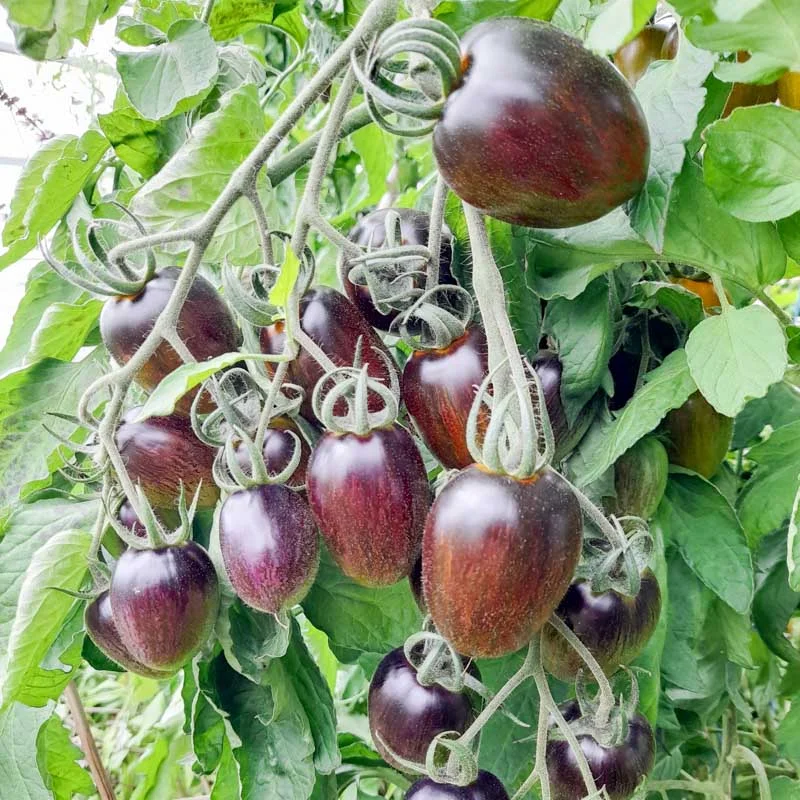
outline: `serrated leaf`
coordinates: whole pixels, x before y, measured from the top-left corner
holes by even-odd
[[[628,300],[626,304],[635,307],[649,309],[659,307],[672,313],[690,329],[700,323],[705,317],[701,299],[698,295],[678,284],[654,281],[641,281],[634,286],[633,295]]]
[[[643,28],[656,9],[657,0],[610,0],[603,8],[593,23],[586,41],[586,47],[604,55],[612,54]]]
[[[27,364],[46,358],[53,358],[62,361],[71,361],[84,345],[90,333],[97,327],[97,323],[103,304],[97,300],[88,300],[81,303],[56,303],[50,306],[41,318],[32,338],[30,350],[25,360]]]
[[[275,3],[271,0],[218,0],[214,6],[209,23],[213,37],[217,40],[227,40],[232,39],[259,25],[272,23]],[[294,4],[282,1],[281,6],[285,8]]]
[[[764,430],[768,424],[773,430],[796,421],[800,418],[800,389],[785,381],[772,385],[766,395],[748,402],[736,419],[731,447],[735,450],[751,444]]]
[[[659,521],[669,533],[670,542],[678,548],[683,558],[702,582],[737,613],[744,614],[748,612],[753,598],[753,572],[751,555],[740,523],[735,512],[724,497],[712,484],[697,476],[683,473],[672,473],[662,505],[659,509]]]
[[[52,714],[52,703],[44,708],[31,708],[17,703],[0,715],[0,775],[2,775],[4,795],[20,800],[52,800],[52,795],[43,782],[37,763],[37,753],[36,742],[39,729]]]
[[[594,447],[575,477],[580,486],[588,485],[598,478],[627,450],[646,434],[655,429],[669,411],[682,405],[697,388],[689,371],[684,350],[677,350],[670,354],[661,365],[646,375],[644,384],[618,415],[594,441]]]
[[[73,598],[50,588],[54,586],[75,591],[80,589],[87,571],[87,557],[92,535],[82,530],[67,530],[54,536],[36,552],[24,576],[20,590],[16,613],[8,638],[8,649],[0,665],[0,708],[5,709],[18,697],[24,687],[27,674],[37,668],[75,602]]]
[[[704,168],[705,179],[723,208],[741,219],[757,222],[786,218],[800,210],[800,115],[795,110],[777,105],[761,105],[738,109],[726,119],[716,122],[707,129]]]
[[[549,20],[559,4],[559,0],[445,0],[436,5],[433,16],[445,22],[460,35],[477,23],[489,18],[501,16],[518,16]]]
[[[69,733],[58,716],[53,715],[39,729],[36,740],[36,749],[38,766],[46,784],[53,794],[54,800],[72,800],[76,794],[91,795],[95,792],[94,783],[89,773],[76,762],[85,758],[83,752],[72,743]]]
[[[43,145],[25,164],[16,185],[10,204],[8,217],[2,233],[2,242],[7,248],[0,256],[0,270],[8,266],[37,246],[37,237],[46,235],[69,209],[73,201],[95,169],[108,147],[108,142],[100,131],[90,130],[81,136],[67,135],[54,138]]]
[[[763,307],[754,305],[741,309],[729,309],[718,315],[708,317],[691,331],[686,344],[686,354],[691,374],[702,394],[717,411],[733,418],[742,410],[749,399],[763,397],[771,385],[783,379],[788,363],[785,337],[781,326],[772,313]]]
[[[159,120],[193,108],[211,91],[218,69],[217,50],[207,25],[195,20],[178,20],[168,30],[168,41],[140,52],[117,53],[117,68],[125,94],[133,107],[146,119]]]

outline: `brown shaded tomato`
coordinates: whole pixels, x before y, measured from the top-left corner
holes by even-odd
[[[800,110],[800,72],[794,72],[790,71],[781,76],[778,81],[778,98],[783,106],[797,110]]]
[[[777,82],[765,85],[742,83],[734,83],[720,118],[726,118],[737,108],[772,103],[778,98],[779,87]],[[737,54],[737,62],[744,63],[750,59],[750,53],[740,50]]]
[[[664,494],[668,480],[669,460],[666,450],[661,442],[654,436],[649,436],[640,440],[620,457],[615,464],[615,485],[616,497],[607,499],[605,506],[607,511],[618,516],[636,516],[648,521],[653,517]]]
[[[647,719],[638,713],[628,720],[628,728],[624,740],[617,745],[603,746],[590,735],[579,735],[577,738],[599,790],[605,787],[609,800],[628,800],[635,792],[642,780],[653,768],[655,752],[655,742],[652,729]],[[586,789],[574,755],[567,740],[551,740],[547,743],[546,762],[550,780],[553,800],[579,800],[586,796]],[[577,702],[572,701],[559,707],[567,722],[578,720],[581,715]]]
[[[409,575],[418,556],[430,495],[426,472],[420,455],[410,434],[398,424],[373,430],[364,437],[353,433],[336,434],[329,432],[323,435],[314,448],[307,473],[307,493],[312,510],[329,551],[343,572],[363,586],[383,586],[392,584]]]
[[[643,186],[648,172],[650,147],[647,121],[629,85],[609,61],[587,50],[579,40],[546,23],[531,19],[512,17],[488,20],[471,29],[462,40],[461,73],[448,97],[432,137],[438,169],[453,191],[463,200],[492,217],[520,225],[551,228],[577,225],[599,218],[636,195]]]
[[[118,363],[125,364],[132,358],[151,331],[158,317],[167,305],[181,272],[178,267],[169,267],[159,271],[136,296],[110,298],[104,306],[100,318],[100,329],[104,344]],[[176,323],[178,335],[198,362],[238,350],[240,335],[232,314],[214,286],[201,276],[196,276]],[[136,374],[136,382],[151,392],[164,377],[183,364],[182,360],[166,341],[162,341],[154,353]],[[178,407],[185,411],[190,408],[195,392],[185,395]],[[210,400],[201,404],[201,411],[209,411]]]
[[[293,433],[300,439],[300,462],[292,475],[287,482],[288,486],[296,488],[304,486],[306,478],[307,467],[311,452],[309,444],[301,432],[296,422],[289,417],[275,417],[271,422],[264,438],[263,455],[265,465],[270,474],[278,474],[288,466],[292,458],[296,444],[291,434]],[[252,475],[252,466],[246,447],[241,443],[237,448],[236,454],[239,465],[248,475]]]
[[[183,484],[188,504],[200,486],[199,508],[212,508],[219,498],[219,490],[214,481],[212,469],[216,451],[197,439],[187,418],[177,415],[150,418],[140,422],[134,422],[140,409],[134,408],[128,412],[117,430],[115,441],[134,485],[138,482],[151,504],[157,508],[173,509],[177,506],[181,483]]]
[[[302,329],[339,368],[353,364],[359,339],[361,343],[362,362],[367,365],[370,376],[389,384],[389,375],[384,358],[391,359],[384,344],[358,309],[346,296],[329,287],[317,286],[306,292],[300,303],[300,324]],[[313,422],[315,418],[312,406],[312,394],[317,383],[324,373],[317,361],[308,353],[301,350],[296,359],[289,365],[288,380],[302,387],[306,391],[301,410],[302,415]],[[285,341],[284,323],[280,321],[268,327],[262,328],[260,338],[262,351],[267,354],[282,354]],[[370,398],[371,411],[379,409]]]
[[[669,29],[662,25],[648,25],[635,37],[620,48],[614,55],[614,63],[631,85],[635,86],[647,70],[651,63],[663,59],[669,60],[675,57],[677,50],[677,25]],[[667,36],[674,30],[670,43],[667,43]]]
[[[605,673],[609,676],[638,656],[650,638],[658,622],[661,608],[661,592],[655,575],[648,569],[642,574],[639,594],[634,597],[628,597],[614,590],[609,590],[600,594],[593,593],[589,581],[578,581],[572,584],[556,610],[556,614],[562,619],[594,656]],[[581,668],[585,668],[583,661],[556,629],[549,625],[542,631],[542,657],[546,671],[563,681],[573,682]]]
[[[388,763],[401,771],[407,771],[399,759],[424,764],[429,746],[437,735],[450,731],[463,734],[476,716],[467,693],[452,692],[436,683],[429,686],[420,685],[414,666],[407,660],[402,647],[390,652],[380,663],[370,684],[368,704],[370,731],[377,750]]]
[[[170,678],[170,672],[162,672],[152,669],[137,661],[130,653],[121,640],[113,615],[108,591],[104,591],[95,599],[87,604],[84,617],[86,630],[94,643],[107,657],[127,670],[139,675],[156,679]]]
[[[443,488],[428,514],[423,543],[423,583],[426,602],[436,628],[459,652],[471,657],[492,658],[514,652],[529,642],[553,612],[569,586],[581,553],[582,519],[579,503],[566,482],[554,471],[546,468],[526,481],[492,473],[479,465],[469,466]]]
[[[318,533],[308,505],[303,498],[285,485],[275,484],[255,487],[233,493],[225,500],[220,513],[219,541],[225,568],[236,593],[248,605],[262,612],[276,614],[286,611],[304,599],[316,576],[320,557]]]
[[[209,555],[200,545],[190,541],[184,544],[152,549],[137,550],[130,548],[123,553],[116,565],[109,592],[112,613],[122,643],[134,659],[148,668],[161,671],[175,671],[184,665],[206,642],[215,624],[220,602],[218,577]]]
[[[379,209],[361,218],[350,233],[349,239],[363,247],[377,250],[384,246],[386,235],[385,223],[387,214],[393,210],[399,217],[400,223],[401,245],[428,245],[430,217],[427,213],[407,208]],[[344,275],[343,287],[348,297],[358,308],[371,325],[387,332],[398,315],[396,311],[384,314],[377,310],[366,286],[354,284]],[[448,227],[444,226],[442,232],[439,267],[439,284],[454,284],[451,266],[453,252],[452,235]],[[416,289],[424,288],[425,278],[421,273],[414,283]]]
[[[708,479],[714,475],[724,459],[729,449],[732,436],[734,420],[717,412],[698,390],[681,407],[669,412],[661,426],[667,437],[667,447],[670,463],[692,470]]]
[[[499,779],[491,773],[481,770],[474,782],[464,787],[448,784],[438,783],[429,778],[422,779],[413,784],[406,795],[406,800],[509,800],[508,794]]]

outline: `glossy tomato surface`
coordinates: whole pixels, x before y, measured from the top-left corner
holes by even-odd
[[[534,360],[533,364],[543,392],[555,443],[557,447],[567,441],[570,431],[561,395],[561,385],[563,368],[556,352],[541,349]]]
[[[206,445],[195,436],[188,418],[175,414],[163,417],[153,417],[140,422],[134,421],[141,409],[133,408],[126,414],[116,433],[116,443],[126,467],[134,484],[139,483],[151,504],[157,508],[174,509],[178,503],[181,482],[184,487],[187,505],[191,502],[196,490],[200,487],[199,508],[213,508],[220,493],[214,481],[212,469],[215,456],[214,449]]]
[[[107,657],[127,670],[140,675],[157,679],[164,679],[170,676],[170,672],[160,672],[145,666],[134,658],[122,642],[113,615],[108,591],[104,591],[94,600],[87,604],[84,617],[86,629],[93,642]]]
[[[215,624],[220,602],[218,578],[208,553],[199,545],[191,542],[155,549],[135,550],[130,548],[123,553],[116,565],[109,593],[112,611],[122,643],[136,660],[153,670],[174,671],[184,665],[205,643]]]
[[[524,481],[488,472],[476,464],[464,470],[444,487],[428,514],[423,543],[423,583],[426,603],[438,631],[465,656],[491,658],[511,653],[525,646],[546,621],[566,592],[580,557],[582,538],[582,518],[579,503],[565,481],[549,468]]]
[[[696,472],[706,478],[711,478],[716,472],[726,455],[730,446],[734,420],[717,412],[699,392],[695,392],[681,407],[670,412],[664,420],[663,429],[667,437],[667,448],[670,462]]]
[[[301,496],[284,485],[275,484],[255,487],[234,493],[225,500],[220,513],[220,546],[226,571],[237,594],[246,604],[263,612],[275,614],[288,610],[304,598],[316,576],[320,557],[318,533],[308,505]]]
[[[566,227],[595,220],[636,195],[643,185],[648,172],[650,145],[646,119],[629,85],[609,61],[590,52],[576,39],[548,24],[531,19],[510,17],[486,21],[473,28],[462,40],[462,74],[448,97],[433,136],[435,158],[442,176],[459,197],[490,216],[521,225],[537,227]]]
[[[428,241],[430,217],[427,213],[407,208],[379,209],[362,217],[350,233],[349,238],[362,247],[377,250],[384,246],[386,239],[386,216],[391,211],[397,212],[400,220],[401,245],[427,245]],[[382,330],[388,331],[397,316],[397,312],[382,313],[376,309],[366,285],[356,285],[345,276],[343,280],[343,287],[350,300],[355,303],[361,312],[371,325]],[[450,270],[453,252],[452,235],[448,227],[443,226],[439,266],[439,284],[451,284],[456,283]],[[425,286],[425,276],[421,273],[414,281],[414,287],[420,289]]]
[[[401,771],[406,770],[396,756],[406,761],[424,764],[429,746],[438,734],[450,731],[462,733],[468,728],[475,716],[468,694],[452,692],[437,684],[424,686],[418,682],[416,669],[408,661],[401,647],[389,653],[380,663],[370,684],[368,704],[370,731],[377,750],[387,762]]]
[[[156,320],[168,303],[181,271],[176,267],[168,267],[160,271],[147,283],[139,294],[131,297],[116,297],[106,301],[100,317],[100,329],[104,344],[117,362],[123,365],[130,360],[152,330]],[[186,301],[179,315],[177,327],[178,334],[196,360],[202,361],[237,350],[240,342],[240,335],[232,314],[214,286],[201,276],[197,276],[193,282]],[[168,342],[162,341],[153,355],[136,374],[136,381],[147,390],[153,390],[164,377],[184,363]],[[180,404],[185,411],[190,407],[192,395],[188,395]]]
[[[499,779],[491,773],[484,771],[480,771],[475,782],[464,787],[438,783],[429,778],[422,779],[413,784],[406,794],[406,800],[508,800],[509,796]]]
[[[428,448],[443,465],[450,469],[463,468],[474,462],[466,443],[467,420],[478,388],[488,372],[488,361],[486,340],[483,328],[472,326],[459,338],[443,349],[415,351],[405,364],[402,379],[402,398]]]
[[[723,119],[727,117],[736,109],[742,107],[749,107],[755,105],[772,103],[778,98],[779,90],[779,82],[768,84],[734,83],[732,87],[721,116]],[[738,51],[736,59],[738,63],[745,63],[751,58],[750,54],[745,51]]]
[[[300,304],[300,323],[302,328],[338,367],[353,365],[359,338],[362,342],[361,349],[363,363],[368,364],[370,376],[389,384],[389,375],[384,358],[391,359],[385,346],[356,306],[344,295],[329,287],[319,286],[308,291],[303,297]],[[303,416],[310,420],[315,420],[312,405],[312,396],[315,386],[323,374],[323,370],[310,354],[302,350],[289,367],[287,379],[305,389],[305,398],[301,409]],[[283,321],[261,329],[261,347],[265,354],[281,354],[286,339]],[[378,410],[378,406],[370,400],[371,410]]]
[[[627,665],[642,651],[657,625],[661,608],[661,592],[655,575],[648,569],[642,575],[639,593],[633,598],[612,590],[595,595],[588,581],[577,581],[570,586],[556,612],[594,656],[606,674],[611,675],[623,665]],[[586,666],[574,650],[552,626],[548,625],[543,629],[542,650],[543,663],[548,672],[563,681],[574,681],[579,670]]]
[[[366,435],[325,433],[314,448],[307,475],[307,493],[312,510],[330,553],[345,574],[365,586],[390,585],[409,575],[418,556],[430,497],[427,476],[421,457],[408,431],[396,424],[377,429]]]
[[[655,742],[652,729],[646,718],[640,714],[636,714],[629,720],[627,734],[624,741],[616,746],[604,747],[589,735],[579,735],[578,739],[598,788],[605,787],[610,800],[629,800],[642,780],[650,772],[654,763]],[[586,788],[569,744],[564,740],[551,740],[547,744],[546,760],[551,783],[553,800],[578,800],[586,796]],[[561,711],[568,722],[580,718],[580,711],[576,702],[572,701],[562,706]]]
[[[667,37],[671,30],[664,26],[654,24],[647,26],[629,42],[622,46],[614,55],[614,63],[631,85],[635,86],[653,62],[661,59],[674,58],[677,50],[677,41],[673,33],[669,45],[667,41]]]
[[[305,485],[307,467],[311,451],[309,444],[301,432],[296,422],[289,417],[277,417],[271,421],[269,427],[266,432],[262,454],[268,471],[272,475],[277,475],[289,465],[295,450],[296,444],[291,434],[296,434],[300,442],[300,462],[292,475],[287,482],[288,486],[297,488]],[[247,448],[241,443],[237,448],[237,461],[245,473],[252,476],[252,466]]]
[[[649,436],[640,440],[620,457],[614,465],[616,497],[610,497],[605,504],[606,510],[618,516],[636,516],[648,521],[653,517],[665,492],[668,478],[669,462],[666,450],[660,440],[654,436]]]

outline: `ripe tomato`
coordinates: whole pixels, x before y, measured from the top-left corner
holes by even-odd
[[[387,214],[393,210],[400,218],[401,245],[428,245],[430,218],[427,213],[407,208],[377,209],[361,218],[350,233],[349,238],[363,247],[377,250],[384,246],[386,234],[385,223]],[[366,286],[353,284],[345,275],[343,282],[343,287],[348,297],[358,308],[371,325],[387,332],[398,315],[396,311],[384,314],[377,310]],[[448,227],[443,226],[439,265],[439,284],[455,284],[451,269],[451,264],[453,252],[452,235]],[[421,273],[414,281],[415,288],[424,288],[425,276]]]
[[[652,24],[647,26],[630,41],[621,47],[614,55],[614,63],[631,85],[635,86],[653,62],[662,59],[670,60],[675,57],[677,50],[677,24],[668,28],[662,25]],[[667,42],[668,34],[671,34],[671,40]]]
[[[790,71],[781,76],[778,81],[778,98],[783,106],[794,109],[800,110],[800,72],[792,72]]]
[[[123,365],[130,360],[152,330],[156,320],[167,304],[180,274],[180,268],[168,267],[158,272],[137,295],[130,297],[115,297],[108,300],[104,306],[100,318],[100,329],[104,344],[117,362]],[[196,276],[178,319],[177,328],[178,334],[196,360],[203,361],[237,350],[240,342],[240,335],[232,314],[212,284],[202,277]],[[184,363],[168,342],[162,341],[152,356],[136,374],[136,381],[146,390],[153,390],[165,376]],[[182,398],[179,409],[188,411],[196,391]],[[201,411],[209,411],[210,401],[201,402]]]
[[[611,676],[620,666],[629,664],[643,649],[657,625],[661,608],[661,594],[658,582],[651,570],[646,570],[641,577],[640,592],[633,598],[612,590],[597,594],[593,593],[589,581],[578,581],[572,584],[556,610],[558,614],[594,656],[605,673]],[[560,680],[573,682],[581,668],[585,668],[582,660],[556,629],[549,625],[544,628],[542,636],[542,655],[545,669]]]
[[[293,433],[299,438],[301,451],[299,464],[287,482],[288,486],[298,488],[305,485],[307,467],[310,456],[310,447],[295,421],[289,417],[276,417],[271,421],[264,440],[263,453],[264,462],[270,474],[278,474],[288,466],[294,453],[295,441],[290,434]],[[252,467],[247,448],[241,443],[237,448],[237,460],[241,468],[248,474],[252,475]]]
[[[151,669],[165,672],[178,670],[204,645],[215,624],[220,602],[218,579],[214,566],[208,554],[200,545],[190,541],[184,544],[154,549],[137,550],[130,548],[123,553],[116,565],[109,592],[112,614],[123,645],[136,661]]]
[[[688,278],[680,278],[673,281],[700,297],[704,310],[710,313],[718,313],[721,305],[719,297],[713,284],[710,280],[695,280]]]
[[[406,795],[406,800],[510,800],[507,792],[497,777],[487,771],[480,771],[475,782],[464,787],[438,783],[429,778],[425,778],[416,782],[409,790]]]
[[[566,227],[595,220],[635,196],[645,183],[649,162],[649,135],[646,119],[629,85],[609,61],[589,52],[579,40],[546,23],[526,18],[499,18],[478,24],[462,40],[462,69],[433,133],[434,152],[440,173],[459,197],[492,217],[520,225],[540,227]]]
[[[420,455],[410,434],[398,424],[373,430],[363,437],[354,433],[337,434],[329,432],[323,435],[313,450],[307,474],[307,493],[312,510],[329,551],[345,574],[365,586],[383,586],[392,584],[409,575],[418,556],[430,497],[427,475]]]
[[[566,592],[580,557],[583,525],[580,507],[571,489],[557,473],[547,468],[526,481],[492,473],[475,464],[459,473],[440,493],[428,514],[423,543],[423,583],[426,602],[436,628],[459,652],[470,657],[494,658],[513,652],[525,645],[547,620]]]

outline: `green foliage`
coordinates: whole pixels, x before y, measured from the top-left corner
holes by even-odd
[[[69,733],[58,716],[51,716],[38,730],[36,742],[37,758],[40,772],[56,800],[70,800],[77,794],[90,795],[94,790],[94,784],[88,772],[75,762],[83,758],[83,752],[71,742]]]

